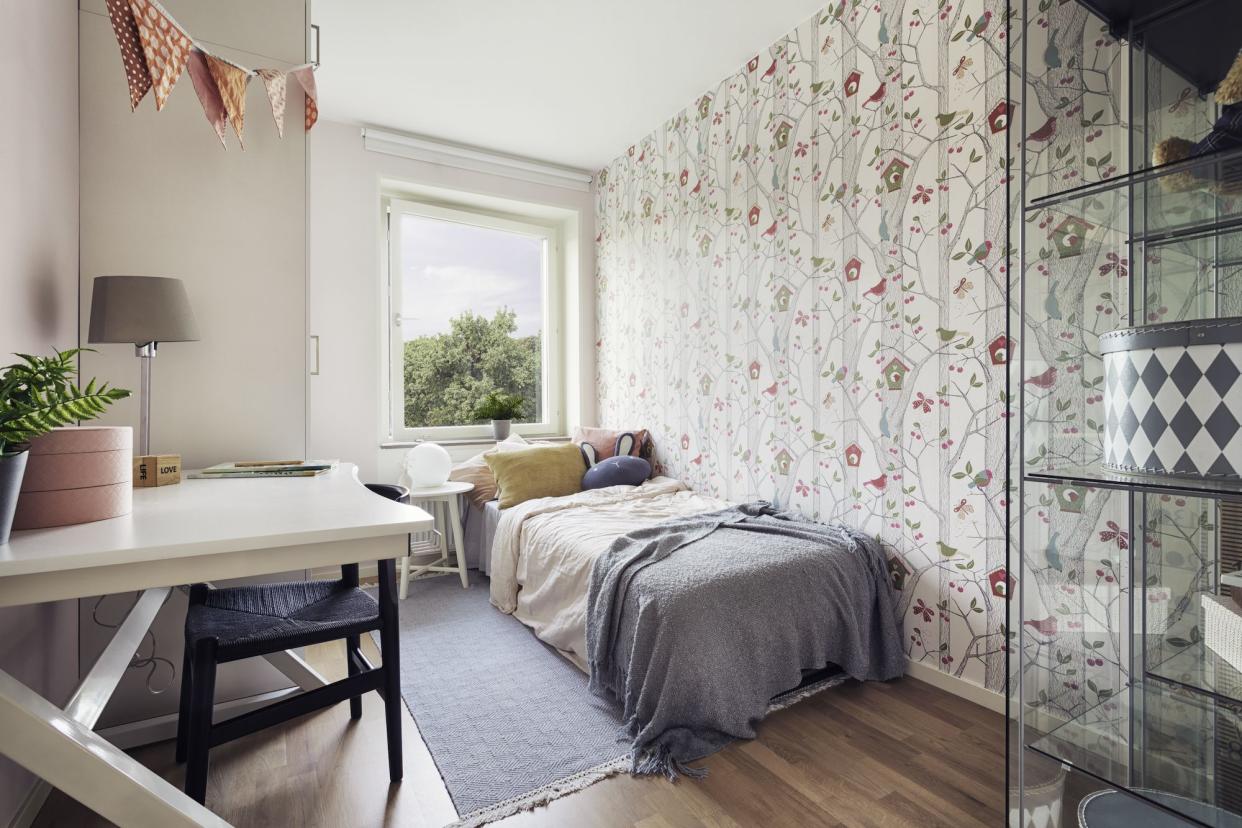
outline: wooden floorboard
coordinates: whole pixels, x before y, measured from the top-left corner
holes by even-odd
[[[804,828],[808,826],[994,828],[1004,823],[1004,717],[916,680],[906,678],[886,684],[846,683],[771,715],[759,725],[757,740],[732,745],[702,763],[711,771],[705,779],[677,781],[618,775],[539,808],[495,823],[500,828],[694,828],[701,825],[723,828]],[[402,826],[406,828],[437,828],[457,818],[452,803],[412,719],[404,719],[405,780],[398,786],[388,786],[382,705],[373,693],[364,698],[364,719],[351,723],[345,703],[212,750],[207,805],[236,826]],[[109,824],[64,795],[52,793],[35,826],[97,826]],[[137,759],[179,786],[183,771],[174,762],[171,741],[133,750]],[[329,679],[344,675],[344,648],[339,643],[308,648],[308,661]],[[378,653],[368,637],[363,638],[370,659],[378,663]]]

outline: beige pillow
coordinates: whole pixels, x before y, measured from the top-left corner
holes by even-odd
[[[495,499],[497,490],[496,482],[491,470],[484,458],[486,454],[494,452],[505,452],[526,449],[536,445],[544,445],[544,443],[529,443],[519,435],[513,434],[486,452],[481,452],[454,466],[449,475],[449,481],[473,483],[474,489],[466,495],[475,505],[482,509],[488,501]]]
[[[564,496],[579,492],[586,467],[581,451],[576,444],[569,443],[565,445],[533,447],[524,450],[488,453],[483,456],[495,478],[499,493],[499,507],[504,509],[534,498]]]

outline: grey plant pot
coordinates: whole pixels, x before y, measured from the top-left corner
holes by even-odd
[[[28,450],[11,455],[0,454],[0,545],[6,544],[9,540],[19,494],[28,457]]]
[[[511,427],[511,420],[492,420],[492,424],[494,437],[497,442],[502,441],[509,436]]]

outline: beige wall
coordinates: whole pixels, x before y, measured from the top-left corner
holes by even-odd
[[[85,342],[92,279],[103,274],[165,275],[183,278],[200,325],[202,342],[163,345],[154,365],[152,404],[152,451],[180,453],[187,468],[247,457],[302,457],[305,447],[306,150],[301,95],[291,94],[284,139],[278,138],[261,81],[253,81],[248,89],[244,152],[231,133],[225,151],[207,122],[187,75],[177,84],[163,111],[157,113],[149,95],[135,113],[129,111],[125,77],[103,0],[81,0],[81,61],[82,337]],[[304,60],[306,21],[305,0],[216,0],[209,4],[185,0],[168,0],[163,4],[198,41],[243,65],[288,67]],[[137,387],[139,367],[131,346],[106,344],[84,359],[84,369],[123,387]],[[137,425],[137,397],[117,405],[105,422]]]
[[[381,242],[379,231],[382,180],[441,192],[440,201],[451,200],[446,191],[455,191],[483,198],[526,202],[577,215],[578,236],[567,240],[566,249],[577,265],[577,283],[568,290],[563,328],[570,343],[565,368],[568,378],[565,408],[568,426],[594,423],[594,201],[591,193],[369,151],[365,150],[359,126],[322,121],[310,134],[310,334],[320,336],[320,374],[310,377],[308,438],[310,454],[356,461],[365,480],[396,481],[404,449],[381,449],[386,412],[382,398],[385,357],[383,338],[386,322],[381,317]],[[455,455],[472,454],[478,447],[453,447]]]
[[[0,109],[6,116],[6,127],[0,131],[0,286],[0,363],[8,365],[12,351],[43,351],[74,346],[77,336],[78,247],[77,16],[72,2],[0,1]],[[58,703],[66,700],[77,678],[77,624],[76,601],[0,610],[0,668]],[[8,824],[34,778],[0,756],[0,824]]]
[[[103,0],[80,0],[81,269],[80,337],[86,342],[93,278],[105,274],[166,275],[184,279],[203,340],[162,345],[153,367],[152,451],[181,454],[186,468],[253,457],[302,457],[305,449],[306,146],[301,95],[291,94],[283,140],[277,135],[262,83],[254,79],[248,88],[244,152],[231,132],[224,150],[204,116],[188,74],[180,79],[163,110],[157,113],[150,93],[131,114],[124,71]],[[288,67],[305,61],[306,0],[161,0],[177,21],[208,49],[248,67]],[[152,625],[157,672],[127,671],[100,721],[101,729],[176,712],[185,598],[177,592]],[[110,637],[110,629],[92,620],[120,618],[134,599],[133,593],[82,602],[81,641],[82,662],[88,665]],[[131,345],[108,344],[83,357],[83,373],[136,390],[140,370]],[[267,664],[238,663],[222,671],[216,698],[223,701],[288,686],[288,681]],[[137,426],[137,396],[116,405],[102,422]]]

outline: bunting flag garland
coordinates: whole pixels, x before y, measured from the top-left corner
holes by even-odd
[[[179,78],[188,71],[204,114],[224,147],[227,121],[241,142],[244,128],[245,96],[250,78],[257,75],[262,78],[279,136],[283,138],[288,78],[291,74],[303,88],[305,102],[305,130],[309,131],[318,120],[317,87],[314,75],[317,64],[306,64],[289,69],[266,68],[251,70],[209,52],[194,41],[157,0],[106,0],[109,15],[120,50],[129,88],[131,111],[135,110],[148,91],[153,89],[157,112],[162,110]]]
[[[111,22],[121,53],[130,95],[131,111],[134,111],[152,85],[151,77],[144,57],[137,24],[127,0],[107,0],[107,6]]]
[[[157,111],[162,110],[174,86],[184,72],[192,45],[189,37],[154,0],[128,0],[142,46],[147,68],[153,84]]]
[[[260,69],[256,72],[263,81],[279,136],[283,138],[284,130],[284,120],[286,104],[287,75],[285,71],[273,69]]]
[[[245,111],[245,93],[251,75],[250,71],[222,58],[207,54],[206,59],[211,75],[215,81],[219,94],[223,101],[226,112],[240,143],[242,143]]]
[[[303,88],[305,95],[305,131],[309,131],[317,121],[318,116],[317,103],[317,86],[313,72],[315,67],[308,64],[290,70],[289,74],[295,77]]]
[[[208,56],[196,47],[191,53],[188,64],[190,77],[207,120],[212,126],[221,142],[222,146],[226,146],[225,136],[227,117],[226,107],[208,64]]]

